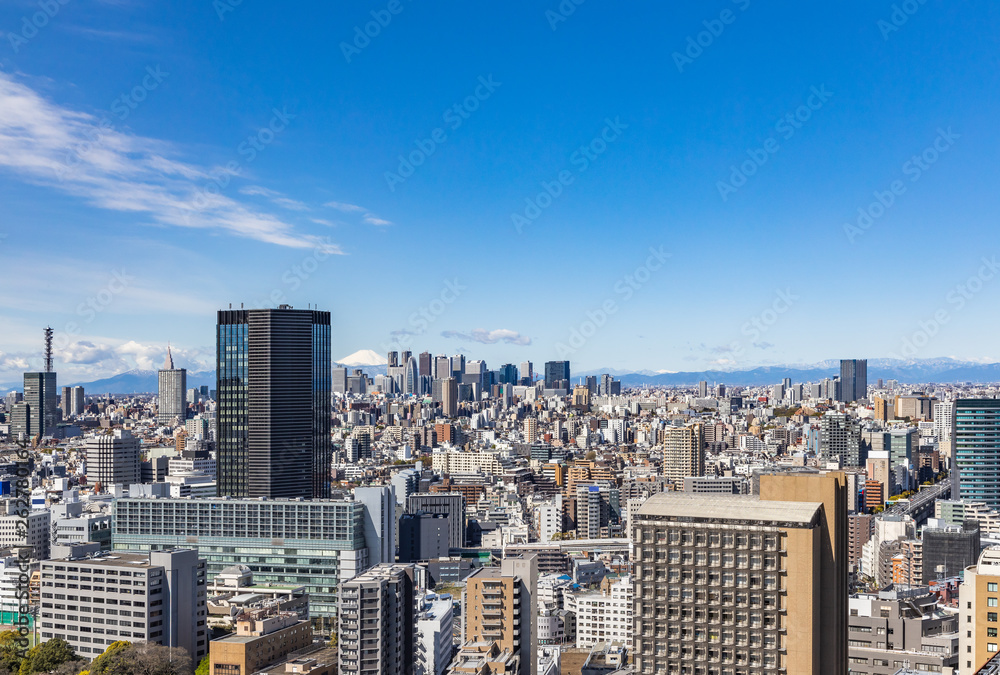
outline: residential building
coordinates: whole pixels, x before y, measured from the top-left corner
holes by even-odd
[[[760,496],[706,495],[670,492],[652,495],[639,509],[632,528],[634,545],[634,665],[637,672],[748,672],[766,669],[804,675],[847,672],[847,582],[846,481],[842,472],[760,475]]]
[[[663,476],[679,489],[683,487],[684,478],[692,476],[705,476],[705,459],[703,426],[698,423],[690,423],[684,426],[674,427],[667,427],[662,433],[663,455]]]
[[[422,597],[417,604],[417,614],[415,620],[415,646],[414,675],[444,675],[450,664],[453,652],[453,627],[454,619],[453,600],[451,595],[430,593]]]
[[[462,642],[467,646],[471,643],[495,643],[501,652],[508,652],[519,659],[518,675],[535,675],[537,665],[535,657],[537,631],[533,628],[537,617],[537,597],[533,590],[537,587],[538,569],[536,556],[530,555],[524,558],[505,558],[499,567],[481,567],[467,577],[462,602]]]
[[[340,585],[338,618],[339,674],[344,675],[412,675],[414,671],[414,569],[411,565],[381,564]]]
[[[964,569],[964,579],[959,590],[960,669],[962,673],[974,673],[1000,652],[1000,643],[998,615],[1000,608],[1000,546],[990,546],[982,551],[977,563]]]
[[[633,582],[631,576],[626,575],[617,579],[605,579],[601,592],[588,591],[564,594],[564,606],[566,610],[574,612],[576,621],[576,645],[578,649],[592,647],[596,644],[612,640],[624,643],[630,648],[632,644],[633,605]]]

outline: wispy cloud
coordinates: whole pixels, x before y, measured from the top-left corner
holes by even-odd
[[[323,205],[345,213],[359,213],[363,214],[363,222],[373,225],[380,226],[393,225],[391,221],[379,217],[367,209],[361,206],[349,203],[330,201]]]
[[[334,201],[324,203],[324,206],[348,213],[355,212],[363,212],[367,210],[362,207],[353,204]]]
[[[240,193],[249,196],[261,196],[266,198],[276,205],[289,210],[298,211],[307,211],[311,209],[303,202],[288,197],[277,191],[259,186],[247,186],[240,189]]]
[[[475,329],[467,333],[459,331],[448,330],[441,333],[442,337],[468,340],[484,344],[494,344],[498,342],[522,346],[526,346],[531,344],[531,338],[509,329],[498,329],[489,331],[482,329]]]
[[[0,71],[0,166],[23,180],[80,198],[97,207],[119,212],[140,214],[159,225],[215,230],[275,245],[296,248],[313,248],[321,243],[318,237],[300,232],[291,224],[274,215],[222,194],[211,195],[204,204],[197,204],[195,198],[202,183],[210,180],[213,170],[176,159],[178,151],[169,143],[108,128],[95,116],[55,105],[7,73]]]

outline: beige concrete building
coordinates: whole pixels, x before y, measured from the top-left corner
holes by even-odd
[[[638,511],[632,531],[634,544],[634,663],[637,673],[703,673],[707,675],[734,675],[738,673],[780,673],[803,675],[847,672],[847,580],[846,481],[842,471],[822,474],[761,475],[759,497],[661,493],[650,497]]]
[[[975,673],[998,653],[1000,622],[998,618],[1000,599],[1000,546],[991,546],[983,551],[977,564],[965,569],[964,580],[960,587],[959,600],[960,615],[959,668],[962,673]]]
[[[277,662],[281,661],[291,653],[309,647],[313,641],[312,631],[307,620],[301,620],[296,613],[279,611],[275,608],[266,608],[253,611],[247,611],[240,615],[235,622],[236,632],[210,642],[210,675],[252,675]]]
[[[702,425],[697,423],[693,423],[680,427],[669,427],[664,430],[662,435],[663,451],[663,475],[667,478],[679,489],[683,489],[683,481],[685,477],[696,476],[703,476],[705,471],[704,436]]]
[[[537,599],[534,591],[537,586],[538,570],[537,559],[533,554],[523,558],[505,558],[499,567],[488,567],[480,568],[466,579],[466,587],[463,593],[462,620],[462,641],[468,647],[472,643],[496,644],[496,651],[513,654],[519,658],[518,672],[522,675],[534,674],[537,666],[534,623],[537,617]]]

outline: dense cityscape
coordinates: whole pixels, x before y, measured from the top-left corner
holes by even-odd
[[[573,377],[570,361],[489,365],[462,355],[360,352],[338,364],[331,357],[329,312],[278,307],[218,311],[216,387],[189,387],[168,346],[156,392],[120,394],[59,385],[50,328],[42,332],[45,370],[24,373],[23,388],[5,394],[0,430],[7,435],[0,596],[4,623],[41,645],[62,644],[78,659],[96,659],[121,641],[172,648],[213,674],[304,673],[524,674],[593,673],[975,673],[999,663],[996,637],[1000,552],[1000,385],[914,384],[868,379],[866,359],[848,359],[821,381],[748,386],[702,381],[688,387],[628,388],[610,374]]]
[[[500,3],[397,0],[270,2],[245,0],[3,0],[0,4],[0,675],[1000,675],[1000,255],[998,237],[1000,3],[886,0],[821,3],[548,0]]]

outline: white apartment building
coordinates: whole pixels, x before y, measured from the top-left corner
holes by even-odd
[[[631,649],[633,629],[633,599],[632,580],[630,575],[626,575],[611,584],[607,594],[596,592],[575,593],[565,592],[564,599],[566,609],[575,613],[576,619],[576,648],[589,648],[599,642],[618,641],[625,642]]]
[[[18,507],[14,500],[6,500],[2,506],[2,511],[7,513],[0,517],[0,548],[9,548],[31,546],[35,549],[31,558],[41,560],[49,557],[51,513],[47,510],[31,510],[24,517],[16,511]]]
[[[452,595],[447,594],[428,594],[419,602],[414,634],[416,657],[414,663],[414,675],[444,675],[451,661],[453,649],[453,628],[454,620]]]

